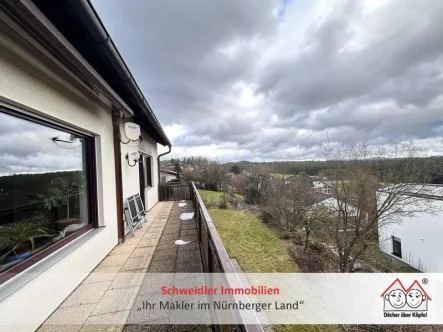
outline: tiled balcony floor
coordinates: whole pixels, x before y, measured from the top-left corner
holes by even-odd
[[[181,222],[179,218],[181,212],[192,212],[192,203],[188,200],[186,208],[178,208],[178,202],[160,202],[147,213],[147,222],[142,229],[137,230],[134,237],[128,237],[124,244],[116,246],[91,273],[45,322],[37,331],[44,332],[64,331],[68,332],[103,331],[111,332],[154,331],[208,331],[208,327],[194,327],[190,329],[185,326],[177,326],[137,324],[127,324],[129,317],[134,316],[136,309],[134,304],[137,298],[145,295],[152,291],[152,285],[146,273],[173,273],[202,272],[201,258],[195,221]],[[179,239],[192,242],[184,246],[176,246],[175,241]],[[146,317],[148,324],[151,317]]]

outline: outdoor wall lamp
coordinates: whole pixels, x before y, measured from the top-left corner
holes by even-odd
[[[128,166],[132,167],[136,166],[137,162],[141,162],[140,158],[140,154],[137,152],[130,153],[132,154],[127,153],[126,156],[125,155],[128,165]],[[130,161],[132,161],[135,163],[131,165],[130,162]]]
[[[71,133],[69,141],[67,140],[60,139],[59,137],[52,137],[51,140],[58,146],[65,149],[71,149],[80,147],[82,144],[82,142],[80,138],[79,137],[72,134]],[[58,144],[61,142],[67,144],[72,144],[78,142],[81,144],[77,146],[69,145],[71,146],[65,146]]]

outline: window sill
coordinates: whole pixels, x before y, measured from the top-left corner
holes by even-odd
[[[33,279],[41,274],[46,270],[67,256],[82,245],[84,244],[100,233],[105,227],[100,228],[95,228],[89,229],[84,233],[75,238],[65,245],[22,271],[17,273],[11,272],[7,272],[4,274],[8,277],[0,286],[0,302],[28,283]]]

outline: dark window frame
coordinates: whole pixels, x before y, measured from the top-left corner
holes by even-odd
[[[87,173],[88,203],[88,211],[89,223],[74,233],[40,251],[14,266],[0,273],[0,285],[19,274],[38,262],[60,249],[74,240],[92,229],[98,227],[97,185],[96,141],[94,136],[74,129],[45,118],[39,115],[33,115],[26,112],[9,108],[0,104],[0,113],[4,113],[19,118],[48,127],[59,130],[85,138],[85,152]]]
[[[399,258],[402,258],[402,252],[401,239],[397,237],[393,236],[391,237],[392,241],[392,255],[393,255]],[[398,248],[397,249],[396,247],[396,243],[397,245]],[[399,247],[399,253],[398,250],[397,250]]]
[[[141,152],[139,152],[140,154],[140,162],[141,160],[140,167],[144,170],[141,172],[143,175],[143,179],[140,179],[141,182],[143,182],[144,189],[151,188],[153,187],[153,182],[152,165],[152,161],[153,159],[151,155]]]
[[[146,185],[147,188],[151,188],[153,187],[152,164],[152,157],[149,155],[145,155],[145,163]]]

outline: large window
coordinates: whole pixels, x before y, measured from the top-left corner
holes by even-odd
[[[93,139],[85,135],[64,129],[35,119],[12,113],[0,109],[0,272],[20,271],[90,228],[95,219],[94,182],[94,153]]]
[[[392,236],[392,242],[393,250],[392,254],[400,258],[402,258],[401,240],[402,239]]]

